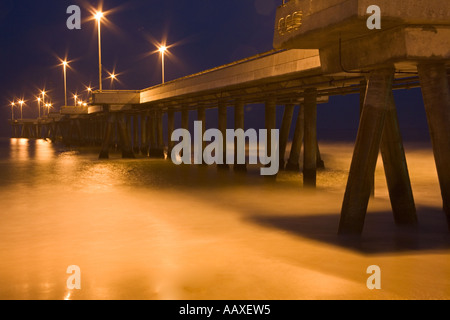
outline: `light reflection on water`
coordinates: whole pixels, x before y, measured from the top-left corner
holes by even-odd
[[[417,205],[427,208],[422,215],[432,216],[432,220],[425,219],[425,227],[439,227],[421,235],[416,250],[399,248],[397,240],[402,237],[393,227],[390,215],[383,214],[390,209],[381,165],[377,170],[377,198],[372,201],[370,209],[381,214],[368,216],[368,222],[377,228],[367,228],[362,249],[338,245],[335,234],[353,146],[324,144],[322,151],[327,170],[318,174],[318,190],[304,190],[301,185],[301,176],[282,172],[276,180],[259,176],[258,168],[252,168],[247,175],[219,172],[213,167],[191,166],[175,166],[168,161],[144,159],[122,160],[115,153],[109,161],[98,161],[96,150],[71,150],[48,142],[13,139],[0,141],[0,199],[3,209],[0,213],[0,299],[268,299],[385,298],[450,297],[449,239],[443,227],[443,217],[436,175],[430,150],[410,150],[408,157]],[[385,278],[388,290],[375,294],[365,289],[365,269],[374,263],[389,269]],[[77,264],[81,269],[82,290],[68,290],[66,268]],[[410,283],[411,278],[420,283],[418,291]]]

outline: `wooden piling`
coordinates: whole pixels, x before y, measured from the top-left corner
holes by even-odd
[[[371,71],[369,78],[366,96],[360,123],[352,161],[342,208],[339,229],[339,234],[361,234],[363,229],[369,199],[371,192],[371,180],[374,174],[377,160],[379,153],[385,118],[391,93],[394,73],[394,68],[384,68]]]
[[[440,185],[444,211],[446,215],[449,229],[450,231],[450,136],[450,94],[449,83],[444,62],[432,62],[428,63],[423,63],[419,64],[418,69],[424,102],[432,144],[435,161]]]

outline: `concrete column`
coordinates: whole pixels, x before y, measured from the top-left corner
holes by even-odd
[[[317,139],[317,91],[314,87],[305,91],[304,114],[305,119],[304,138],[304,152],[303,175],[303,182],[305,187],[316,187],[317,163],[317,152],[318,148]]]
[[[181,128],[189,131],[189,111],[187,108],[187,106],[182,106],[181,117]],[[183,151],[181,151],[180,154],[181,158],[183,155]]]
[[[172,134],[175,129],[175,113],[173,109],[169,109],[167,113],[168,115],[167,133],[168,135],[168,151],[167,155],[169,160],[171,157],[172,150],[174,146],[174,143],[171,138]]]
[[[364,106],[365,96],[366,98],[367,83],[367,79],[360,81],[360,92],[359,96],[360,104],[360,118],[361,118]],[[375,195],[375,172],[370,183],[371,185],[371,196],[374,197]]]
[[[156,138],[156,149],[155,156],[159,158],[163,158],[163,160],[165,156],[164,152],[164,148],[163,129],[163,115],[162,110],[157,110],[156,113],[155,118],[156,126],[155,124]]]
[[[116,119],[116,115],[113,113],[109,113],[106,126],[105,133],[102,144],[101,151],[99,157],[99,159],[109,159],[109,151],[113,137],[114,130]]]
[[[450,134],[450,94],[448,78],[446,72],[446,68],[444,62],[435,62],[433,63],[427,63],[419,64],[418,68],[422,91],[432,144],[435,161],[440,185],[443,202],[443,206],[447,219],[449,230],[450,228]]]
[[[141,114],[141,119],[140,123],[141,129],[141,139],[140,150],[142,155],[147,156],[148,156],[149,149],[148,146],[149,146],[147,129],[148,123],[148,112],[146,111]]]
[[[285,156],[287,144],[289,137],[290,130],[293,117],[294,109],[294,104],[289,104],[285,106],[280,135],[279,158],[279,165],[280,170],[284,170],[285,166]]]
[[[299,165],[301,149],[303,143],[304,133],[304,106],[300,105],[299,108],[293,140],[288,161],[284,170],[300,172],[300,165]]]
[[[138,114],[134,114],[133,117],[133,151],[136,155],[137,154],[140,152],[139,143],[139,116]]]
[[[396,224],[401,225],[413,225],[417,224],[417,220],[416,209],[412,191],[404,149],[398,121],[394,98],[391,92],[386,115],[381,144],[381,150],[387,183],[392,207]]]
[[[351,166],[346,190],[343,203],[339,228],[339,234],[361,234],[363,229],[369,199],[371,191],[371,182],[373,177],[380,148],[383,131],[385,117],[388,109],[388,104],[391,92],[394,73],[394,68],[385,68],[372,71],[369,76],[368,87],[356,142]]]
[[[220,169],[228,170],[229,166],[226,162],[226,152],[227,146],[226,141],[227,119],[227,106],[225,101],[221,100],[220,100],[218,104],[218,128],[222,134],[223,138],[223,164],[220,164],[217,166],[219,170]]]
[[[120,145],[122,153],[122,158],[130,159],[134,159],[135,157],[132,149],[130,136],[128,128],[129,128],[128,123],[128,118],[126,114],[122,113],[118,116],[118,125],[120,140]]]
[[[147,120],[147,130],[149,146],[149,157],[154,158],[152,157],[156,157],[156,115],[154,111],[151,111],[149,116]]]
[[[201,121],[202,123],[202,128],[201,133],[202,137],[203,137],[206,130],[206,118],[205,107],[203,106],[199,106],[197,109],[197,121]],[[206,145],[202,138],[202,155]],[[203,160],[203,156],[202,159],[202,164],[204,164]]]
[[[234,109],[235,107],[235,111],[234,122],[235,130],[240,129],[244,130],[245,132],[245,113],[244,111],[245,105],[242,99],[236,99]],[[235,171],[242,172],[246,172],[247,170],[246,164],[238,164],[237,162],[238,158],[237,155],[237,142],[235,138],[234,149],[234,163],[233,170]]]
[[[189,130],[189,110],[183,108],[183,110],[181,112],[181,128],[186,129],[184,130]]]

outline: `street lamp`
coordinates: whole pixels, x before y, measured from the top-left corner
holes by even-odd
[[[21,100],[18,102],[20,105],[20,110],[21,118],[20,118],[22,121],[23,117],[23,106],[24,102],[25,101]]]
[[[45,96],[46,92],[43,90],[42,92],[41,90],[42,98],[42,104],[44,111],[44,115],[45,113],[45,108],[44,110],[45,100]]]
[[[63,67],[64,79],[64,88],[65,106],[67,106],[67,91],[66,72],[67,66],[68,64],[66,60],[65,59],[62,63]]]
[[[78,105],[77,104],[77,100],[78,96],[76,94],[72,97],[74,97],[74,106]]]
[[[11,120],[14,121],[14,110],[15,104],[13,101],[11,104]]]
[[[97,21],[98,27],[98,44],[99,64],[99,91],[102,91],[102,72],[101,53],[101,20],[103,16],[103,13],[100,11],[98,11],[94,16]]]
[[[164,68],[165,70],[164,64],[164,60],[165,54],[167,50],[167,47],[164,45],[163,45],[159,47],[159,52],[161,53],[162,63],[162,82],[164,85],[165,81],[165,73]]]
[[[113,87],[114,83],[114,80],[117,80],[117,76],[114,72],[110,74],[111,84],[111,90],[114,90],[114,85]]]
[[[40,102],[41,102],[41,98],[39,97],[37,98],[38,104],[38,110],[39,118],[41,118],[41,111],[40,113],[41,109]]]

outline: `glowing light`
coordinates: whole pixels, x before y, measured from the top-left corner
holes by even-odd
[[[159,52],[163,54],[166,52],[167,48],[167,47],[163,45],[163,47],[162,45],[159,49]]]
[[[102,20],[100,19],[104,16],[103,12],[99,11],[94,15],[94,16],[96,20]]]

